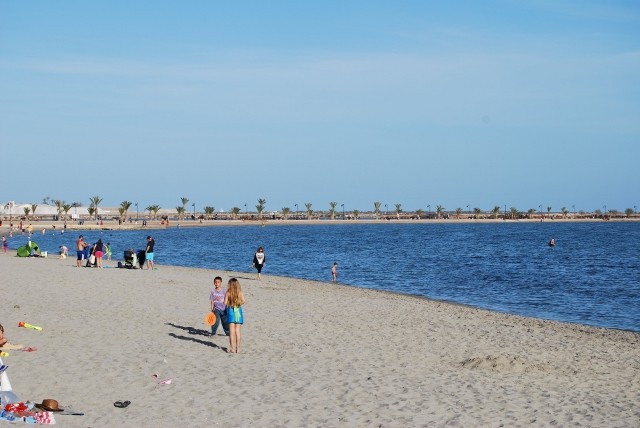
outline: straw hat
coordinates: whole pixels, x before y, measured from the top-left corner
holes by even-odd
[[[53,399],[45,399],[39,404],[35,404],[35,408],[36,407],[43,410],[55,412],[59,412],[65,410],[61,408],[59,408],[59,405],[57,401]]]

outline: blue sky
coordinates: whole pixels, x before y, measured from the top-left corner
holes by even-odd
[[[347,209],[372,210],[374,200],[390,206],[400,202],[405,212],[440,205],[447,209],[504,206],[521,209],[576,206],[576,210],[623,209],[640,205],[640,4],[636,1],[381,1],[270,2],[164,1],[42,1],[20,2],[0,0],[0,134],[2,181],[0,201],[39,203],[45,196],[88,205],[92,195],[103,197],[102,206],[116,206],[125,200],[172,209],[184,195],[199,208],[213,205],[217,210],[254,205],[263,197],[268,211],[312,202],[314,210],[327,210],[333,200]]]

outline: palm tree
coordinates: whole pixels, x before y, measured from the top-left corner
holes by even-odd
[[[552,209],[552,208],[551,206],[547,206],[548,217],[549,216],[550,218],[550,213]]]
[[[87,210],[89,217],[93,216],[97,211],[95,207],[92,205],[90,205],[87,209]]]
[[[511,218],[514,219],[515,219],[518,214],[518,211],[516,207],[511,207],[510,210],[511,214]]]
[[[212,218],[215,211],[215,208],[211,206],[205,206],[204,208],[204,212],[208,219],[210,219]]]
[[[68,214],[69,210],[73,207],[73,204],[64,204],[63,207],[62,207],[65,214],[65,220],[68,216]]]
[[[353,210],[353,215],[356,220],[359,218],[359,214],[360,214],[359,210],[355,209],[357,210]]]
[[[120,215],[125,219],[126,219],[128,211],[132,204],[132,202],[128,201],[124,200],[126,201],[121,202],[120,207],[123,208],[124,212],[125,213]]]
[[[64,203],[65,205],[65,201],[63,200],[54,200],[52,201],[56,207],[57,213],[58,218],[60,218],[63,208]]]
[[[180,207],[176,207],[176,211],[178,215],[178,218],[181,219],[183,218],[185,211],[185,206],[178,206]]]
[[[31,211],[34,216],[35,216],[35,213],[38,205],[36,204],[31,204]]]
[[[396,216],[398,220],[400,218],[400,214],[402,211],[401,205],[400,203],[396,203],[395,206]]]
[[[189,199],[185,197],[181,197],[181,201],[183,208],[185,208],[186,211],[186,205],[189,201]]]
[[[330,202],[330,212],[329,210],[330,215],[330,219],[333,220],[335,219],[335,214],[336,210],[337,202]]]
[[[95,218],[97,221],[97,217],[99,213],[98,209],[99,205],[102,201],[102,197],[101,199],[99,196],[95,196],[91,198],[90,199],[91,204],[95,209]]]
[[[625,214],[627,218],[629,218],[635,213],[634,209],[630,208],[626,208],[628,209],[625,209]]]
[[[437,218],[441,218],[444,212],[445,208],[442,206],[437,204],[436,209]]]
[[[424,213],[425,212],[421,209],[417,209],[415,212],[416,216],[417,214],[418,219],[422,219],[421,218]]]
[[[120,214],[120,219],[125,220],[126,216],[125,217],[126,209],[122,206],[118,208],[119,216]]]
[[[463,210],[462,208],[456,208],[455,211],[457,220],[458,219],[460,219],[460,216]]]
[[[52,202],[50,197],[48,196],[47,195],[44,199],[43,197],[42,204],[47,205],[49,205],[51,201]]]
[[[565,218],[566,220],[567,215],[569,212],[569,211],[566,207],[562,207],[561,209],[562,215],[563,213],[563,218]]]
[[[374,213],[377,219],[379,219],[381,214],[381,202],[376,202],[378,201],[374,202]]]
[[[282,210],[281,209],[284,219],[287,220],[288,218],[288,216],[290,212],[290,208],[288,207],[283,207]]]
[[[481,218],[480,217],[481,212],[482,212],[480,208],[476,207],[475,209],[474,207],[474,218],[479,219],[477,218]]]
[[[494,208],[492,210],[492,214],[495,220],[496,219],[497,219],[500,212],[501,208],[500,206],[494,206]]]
[[[28,219],[28,217],[31,211],[31,208],[27,207],[24,207],[23,210],[26,218]]]
[[[311,220],[313,212],[312,207],[312,203],[308,202],[309,203],[305,203],[307,218],[307,220]]]
[[[535,212],[537,211],[533,208],[530,208],[527,212],[527,213],[529,217],[529,219],[533,218],[533,214],[537,213]]]
[[[151,205],[145,208],[146,211],[150,211],[149,212],[150,217],[152,212],[154,213],[154,220],[155,218],[156,220],[158,211],[161,209],[159,205],[155,204],[156,205]]]
[[[262,214],[264,210],[266,202],[266,200],[262,198],[259,198],[258,201],[258,205],[256,205],[256,209],[258,214],[258,217],[261,221],[263,217],[263,214]]]
[[[233,215],[233,220],[237,220],[238,216],[241,211],[242,210],[238,207],[234,207],[231,209],[232,217]]]

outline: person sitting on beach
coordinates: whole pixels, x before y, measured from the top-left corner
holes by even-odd
[[[8,341],[8,339],[5,335],[4,337],[4,328],[0,323],[0,347],[4,346]]]
[[[39,249],[40,248],[36,245],[34,245],[30,247],[30,252],[29,257],[40,257],[40,254],[38,253]]]
[[[59,248],[59,254],[61,259],[66,259],[66,258],[68,255],[68,249],[66,246],[62,245],[60,245]]]

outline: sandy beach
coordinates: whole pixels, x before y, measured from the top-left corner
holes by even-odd
[[[407,296],[324,283],[269,276],[258,282],[252,273],[160,266],[154,271],[115,269],[116,261],[105,263],[106,269],[76,268],[74,258],[17,258],[13,251],[0,255],[1,322],[11,343],[37,348],[35,352],[12,350],[3,359],[14,392],[24,401],[38,402],[49,397],[84,416],[55,415],[59,427],[207,427],[211,426],[358,427],[451,426],[470,427],[558,426],[631,427],[640,425],[640,334],[525,318]],[[242,353],[227,354],[228,340],[219,330],[217,337],[208,337],[205,323],[212,280],[215,275],[240,279],[246,298]],[[43,327],[42,332],[18,327],[20,321]],[[131,401],[127,408],[115,408],[114,401]]]

